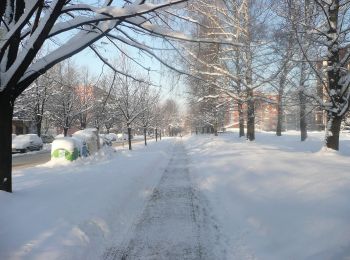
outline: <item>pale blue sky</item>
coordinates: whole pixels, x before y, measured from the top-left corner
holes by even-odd
[[[171,98],[176,100],[183,106],[185,102],[184,88],[182,82],[178,83],[177,84],[173,82],[171,73],[167,73],[167,71],[157,60],[150,58],[146,55],[139,54],[139,52],[134,48],[128,47],[124,47],[127,48],[127,53],[131,55],[139,61],[143,66],[148,67],[155,71],[150,71],[150,77],[152,81],[156,85],[160,85],[163,87],[161,89],[162,99]],[[103,64],[97,56],[93,52],[93,51],[88,48],[72,57],[73,59],[79,66],[85,66],[89,68],[90,73],[97,77],[101,72]],[[100,49],[101,54],[111,62],[115,59],[117,59],[120,54],[116,48],[109,45],[101,45],[105,48],[105,52]],[[135,63],[135,68],[141,73],[139,74],[147,75],[147,71],[142,68]],[[105,64],[104,71],[108,71],[108,68]],[[136,78],[139,75],[135,75]]]

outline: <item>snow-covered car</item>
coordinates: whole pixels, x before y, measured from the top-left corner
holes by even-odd
[[[41,150],[43,146],[43,144],[42,139],[35,134],[27,134],[25,135],[19,135],[15,137],[12,141],[12,151],[13,153],[18,152],[24,153],[25,152],[37,150]]]
[[[110,139],[112,142],[117,141],[118,137],[117,134],[113,133],[109,133],[104,135],[109,137],[107,138]]]
[[[113,137],[111,136],[109,135],[111,134],[101,134],[99,135],[100,139],[99,137],[100,141],[100,146],[112,146]]]
[[[117,139],[120,140],[127,140],[128,139],[128,135],[127,134],[119,133],[117,135]]]
[[[128,134],[117,134],[118,138],[118,140],[128,140]],[[135,136],[131,135],[131,139],[135,138],[133,137]]]

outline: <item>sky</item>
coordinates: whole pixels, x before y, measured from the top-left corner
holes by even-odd
[[[161,99],[164,100],[171,98],[177,101],[183,109],[186,102],[185,99],[185,89],[184,84],[182,80],[178,81],[177,77],[162,65],[154,58],[150,58],[149,56],[139,53],[139,51],[134,48],[124,46],[126,49],[127,53],[131,55],[139,61],[143,66],[151,68],[151,70],[149,74],[152,82],[156,85],[161,87]],[[91,74],[97,77],[101,74],[102,70],[105,72],[109,71],[109,68],[105,65],[104,67],[102,61],[88,48],[73,56],[75,63],[82,67],[88,67]],[[116,48],[106,44],[102,44],[104,51],[99,50],[111,63],[120,56],[120,52]],[[135,68],[140,74],[147,75],[147,71],[142,68],[134,63],[135,64]],[[139,75],[135,75],[136,77]]]

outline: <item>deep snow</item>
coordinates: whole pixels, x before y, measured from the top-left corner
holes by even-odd
[[[226,259],[348,259],[350,255],[350,175],[349,170],[350,136],[343,136],[339,154],[321,150],[323,133],[311,133],[306,143],[300,143],[297,132],[289,132],[280,138],[270,133],[258,133],[256,142],[248,142],[237,137],[237,133],[226,133],[216,137],[209,135],[190,136],[181,138],[186,147],[186,163],[193,189],[201,198],[199,204],[208,219],[206,229],[215,226],[219,249],[214,252],[226,252]],[[145,149],[142,144],[135,144],[132,152],[117,148],[117,153],[107,149],[96,156],[66,165],[50,164],[14,172],[14,194],[0,193],[1,212],[0,217],[0,259],[100,259],[111,248],[131,244],[140,219],[152,210],[148,209],[155,191],[159,188],[166,171],[171,165],[171,153],[180,138],[170,138],[157,142],[151,141]],[[181,160],[176,163],[182,167]],[[223,259],[222,254],[216,258]]]
[[[157,143],[151,141],[147,148],[143,148],[142,144],[134,144],[135,149],[131,152],[117,148],[117,152],[106,150],[96,156],[64,165],[53,163],[14,172],[14,194],[0,193],[0,203],[2,207],[0,217],[0,259],[99,259],[112,240],[115,244],[122,241],[136,215],[141,214],[145,202],[154,187],[157,183],[169,160],[168,152],[171,148],[173,140],[163,140]]]
[[[249,142],[231,134],[224,134],[218,137],[210,136],[193,136],[186,142],[188,151],[192,159],[191,164],[191,170],[197,184],[209,200],[217,217],[219,227],[223,232],[227,247],[227,259],[350,259],[350,173],[349,169],[350,141],[350,136],[342,136],[341,153],[322,151],[322,143],[323,133],[311,133],[306,143],[301,143],[297,132],[290,132],[285,136],[277,137],[272,133],[258,133],[256,142]]]

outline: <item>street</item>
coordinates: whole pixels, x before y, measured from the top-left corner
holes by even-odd
[[[43,150],[39,152],[31,152],[23,154],[12,155],[12,168],[13,170],[17,170],[38,165],[43,164],[49,161],[51,157],[50,154],[51,150]],[[123,143],[116,142],[112,144],[114,147],[118,147],[123,146]],[[132,143],[144,142],[143,141],[143,140],[133,140]],[[124,142],[124,147],[127,147],[128,145],[127,141]]]
[[[29,152],[29,153],[12,156],[12,169],[14,170],[21,169],[29,167],[34,166],[48,162],[50,159],[50,150],[44,150],[42,151],[33,153]]]

